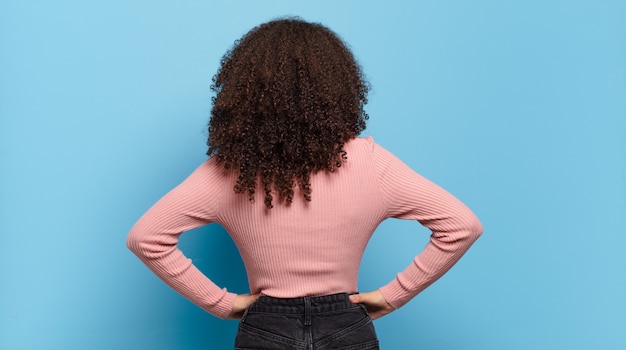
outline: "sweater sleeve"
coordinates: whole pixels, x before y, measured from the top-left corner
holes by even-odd
[[[209,159],[195,170],[190,176],[151,207],[134,225],[127,237],[127,245],[131,251],[137,255],[141,261],[166,283],[179,293],[206,311],[220,318],[226,318],[234,304],[235,294],[227,292],[226,289],[221,289],[203,274],[177,247],[180,235],[184,232],[209,223],[215,220],[222,187],[218,180],[219,173],[215,166],[211,166]]]
[[[434,282],[451,268],[462,256],[482,233],[482,225],[474,213],[455,197],[440,187],[418,174],[381,146],[374,144],[374,160],[379,186],[387,208],[387,217],[416,220],[432,231],[430,240],[424,249],[414,258],[413,262],[392,281],[380,289],[388,303],[396,309],[403,305]]]

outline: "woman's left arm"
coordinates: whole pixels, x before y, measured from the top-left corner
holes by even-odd
[[[149,268],[161,279],[176,291],[208,312],[218,317],[223,318],[229,317],[233,309],[236,294],[230,293],[216,285],[200,271],[178,248],[177,244],[182,233],[197,227],[205,225],[213,221],[223,186],[215,181],[214,172],[208,161],[194,171],[188,178],[158,201],[135,224],[127,236],[127,246]]]

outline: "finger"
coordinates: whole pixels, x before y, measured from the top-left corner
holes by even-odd
[[[249,295],[247,299],[251,305],[253,303],[259,298],[259,294],[252,294],[254,295]]]
[[[349,298],[350,301],[355,304],[363,303],[364,300],[363,299],[362,294],[352,294],[354,295],[350,295]]]

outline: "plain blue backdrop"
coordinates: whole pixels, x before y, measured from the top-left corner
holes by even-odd
[[[0,277],[0,349],[231,349],[237,323],[213,318],[172,291],[149,272],[125,247],[125,236],[136,219],[205,159],[205,130],[209,116],[211,79],[224,52],[251,27],[279,16],[296,15],[328,25],[349,43],[373,86],[367,110],[371,117],[366,132],[416,170],[453,193],[478,213],[486,233],[452,271],[400,310],[375,322],[384,349],[611,349],[626,350],[626,83],[626,2],[622,1],[270,1],[5,1],[0,2]],[[377,230],[363,260],[359,289],[376,289],[404,268],[428,240],[428,232],[415,222],[387,221]],[[213,281],[236,292],[247,292],[246,272],[228,235],[216,224],[183,235],[181,247]]]

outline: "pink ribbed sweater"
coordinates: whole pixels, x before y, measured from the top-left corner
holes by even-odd
[[[232,191],[236,175],[227,173],[211,159],[203,163],[185,180],[161,199],[141,217],[128,234],[127,246],[156,274],[174,289],[205,310],[221,318],[226,317],[233,307],[235,295],[217,286],[191,263],[177,247],[179,235],[185,231],[213,222],[221,224],[231,235],[241,254],[246,268],[251,292],[277,297],[295,297],[357,291],[357,277],[361,258],[369,238],[381,221],[389,217],[416,220],[432,231],[431,240],[408,267],[380,289],[387,302],[395,308],[400,307],[444,274],[464,253],[483,231],[479,220],[466,206],[446,191],[419,175],[368,137],[353,139],[344,146],[349,160],[333,173],[319,172],[311,177],[312,202],[305,202],[297,193],[291,206],[276,204],[273,209],[267,210],[260,196],[254,203],[249,202],[246,195],[237,195]]]

